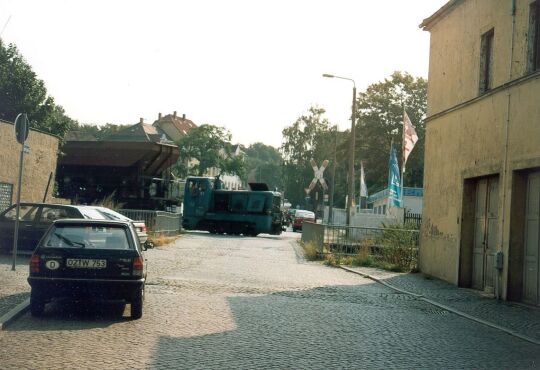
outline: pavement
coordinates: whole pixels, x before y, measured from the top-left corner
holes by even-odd
[[[540,308],[515,302],[497,300],[491,295],[477,290],[460,288],[441,280],[435,279],[420,273],[397,273],[369,267],[346,267],[346,269],[407,293],[418,296],[444,307],[491,324],[495,327],[506,329],[510,333],[515,333],[540,344]],[[9,325],[10,321],[17,318],[13,311],[17,307],[24,311],[24,304],[29,298],[30,288],[26,280],[28,273],[29,256],[18,256],[16,270],[12,271],[12,256],[1,255],[0,260],[0,327]],[[4,323],[1,318],[5,316],[9,318]]]
[[[85,308],[60,304],[50,305],[42,318],[34,318],[27,311],[7,324],[0,333],[1,368],[86,368],[133,369],[137,368],[234,369],[270,368],[283,369],[323,369],[364,368],[386,369],[453,368],[536,368],[540,366],[540,346],[534,342],[539,338],[540,309],[509,302],[500,302],[477,291],[465,289],[419,274],[402,274],[367,268],[351,268],[352,272],[304,260],[297,242],[298,234],[288,233],[278,236],[241,237],[188,233],[171,245],[147,251],[149,275],[144,315],[141,320],[129,320],[129,308],[115,304]],[[0,316],[28,298],[27,258],[20,258],[15,272],[11,271],[11,259],[3,256],[0,260]]]

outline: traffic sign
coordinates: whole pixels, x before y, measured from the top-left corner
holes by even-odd
[[[26,113],[21,113],[16,117],[15,124],[15,132],[17,141],[21,144],[24,144],[28,136],[30,123],[29,122]]]

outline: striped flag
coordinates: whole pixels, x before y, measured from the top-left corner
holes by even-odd
[[[413,149],[418,139],[415,129],[410,120],[405,110],[404,112],[403,121],[403,167],[405,167],[405,164],[409,155]]]

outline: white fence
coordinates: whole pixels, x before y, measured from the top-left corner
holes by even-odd
[[[364,209],[357,212],[353,212],[351,219],[350,226],[363,227],[373,227],[377,228],[383,226],[381,225],[403,224],[404,218],[404,214],[403,209],[397,208],[393,208],[391,214],[386,215],[370,213],[366,213]],[[346,225],[346,209],[333,208],[333,212],[332,225]],[[329,215],[329,208],[325,206],[324,213],[324,217],[323,219],[324,223],[328,223]]]

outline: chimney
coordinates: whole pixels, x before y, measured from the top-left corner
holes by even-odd
[[[158,121],[160,121],[162,117],[162,113],[159,113],[158,116]]]
[[[140,124],[143,124],[143,119],[141,116],[140,120]]]
[[[177,116],[177,111],[174,111],[173,116],[173,118],[176,118]]]
[[[182,120],[185,120],[186,118],[186,114],[183,114],[182,116]]]

